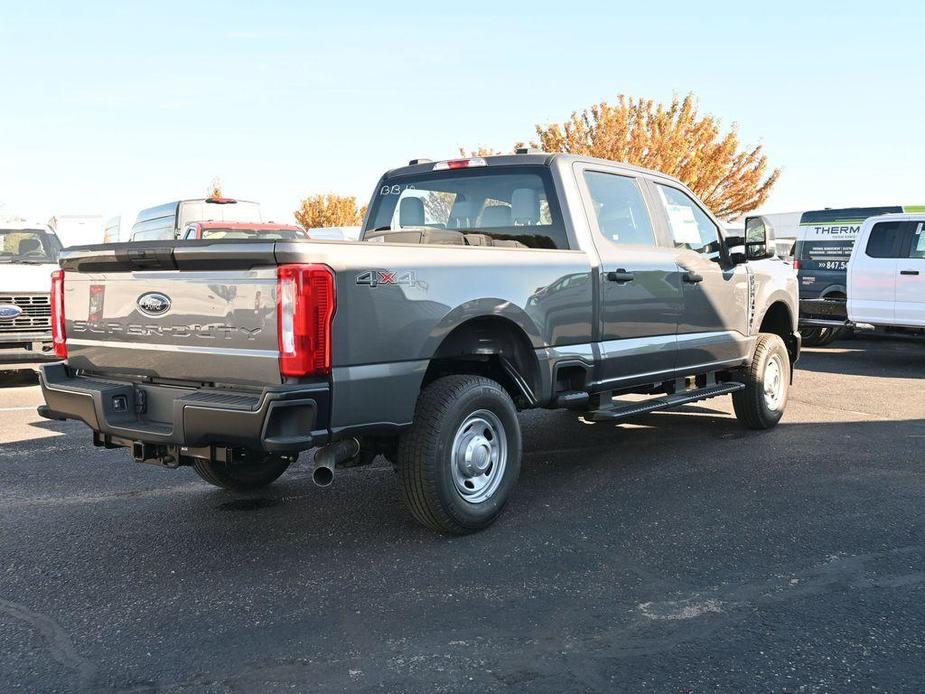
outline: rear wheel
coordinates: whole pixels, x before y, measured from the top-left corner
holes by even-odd
[[[782,338],[775,334],[763,333],[759,335],[752,362],[738,374],[738,378],[747,385],[745,389],[733,393],[733,407],[738,420],[751,429],[768,429],[774,427],[782,417],[788,398],[791,373],[791,365],[788,352]]]
[[[839,337],[841,329],[830,327],[811,327],[802,331],[802,339],[803,345],[810,347],[821,347],[829,344]]]
[[[521,459],[521,435],[515,406],[506,391],[496,382],[480,376],[456,375],[438,379],[426,387],[418,398],[413,426],[400,438],[397,464],[404,498],[409,509],[418,522],[436,531],[463,534],[482,529],[494,522],[507,502],[519,475]]]
[[[193,465],[193,469],[202,479],[211,484],[226,489],[236,491],[249,491],[264,487],[272,483],[284,473],[291,463],[291,459],[250,451],[236,452],[233,462],[229,463],[218,461],[197,460]]]

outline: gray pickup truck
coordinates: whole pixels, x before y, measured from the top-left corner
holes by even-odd
[[[782,417],[799,348],[796,276],[757,232],[750,238],[725,238],[717,221],[684,185],[668,176],[607,161],[527,151],[507,156],[441,161],[417,160],[385,174],[377,184],[359,241],[158,241],[77,248],[63,253],[53,301],[53,323],[68,358],[42,368],[43,417],[83,420],[92,430],[95,446],[130,448],[134,460],[174,467],[189,465],[208,483],[235,490],[255,489],[276,480],[302,451],[315,447],[313,480],[330,484],[336,467],[365,464],[381,453],[394,465],[410,511],[419,522],[440,531],[467,533],[492,524],[508,500],[521,469],[520,409],[569,408],[591,421],[614,421],[731,393],[737,418],[749,428],[770,429]]]

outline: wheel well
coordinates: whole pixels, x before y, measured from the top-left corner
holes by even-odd
[[[783,339],[790,355],[791,361],[795,361],[797,345],[795,336],[793,330],[792,316],[789,308],[782,302],[779,301],[772,304],[766,312],[762,320],[759,330],[760,332],[777,334]]]
[[[423,381],[422,387],[443,376],[454,374],[470,374],[486,376],[500,383],[509,394],[519,408],[534,406],[540,385],[538,360],[530,342],[523,330],[508,319],[497,317],[482,317],[469,320],[453,329],[443,340],[431,360]]]

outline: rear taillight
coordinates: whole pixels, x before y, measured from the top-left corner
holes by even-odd
[[[68,355],[67,350],[65,323],[64,294],[64,282],[65,274],[63,270],[57,270],[52,273],[51,280],[51,320],[52,338],[55,354],[62,359],[66,359]]]
[[[794,270],[799,270],[800,268],[800,261],[796,259],[794,259],[792,263],[792,266]]]
[[[336,306],[334,272],[326,265],[314,264],[308,265],[292,264],[278,266],[277,299],[279,355],[280,373],[284,376],[326,375],[331,369],[331,340],[332,322]]]

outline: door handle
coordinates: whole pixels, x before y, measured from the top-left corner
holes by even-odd
[[[916,276],[920,274],[918,270],[902,270],[899,274],[904,275]]]
[[[607,280],[621,284],[629,282],[634,279],[634,273],[626,271],[627,270],[621,268],[616,271],[611,271],[607,273]]]
[[[694,284],[699,283],[703,281],[703,276],[692,271],[688,271],[682,274],[682,278],[683,282],[690,284]]]

